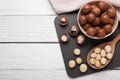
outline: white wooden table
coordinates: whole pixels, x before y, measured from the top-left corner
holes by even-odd
[[[72,78],[69,78],[66,73],[63,61],[62,56],[57,37],[54,25],[54,19],[56,16],[55,12],[53,11],[51,6],[49,2],[49,0],[0,0],[0,80],[54,80],[72,80]],[[94,74],[87,76],[81,77],[75,79],[82,80],[116,80],[120,79],[120,70],[111,70],[109,71],[102,72],[95,74]]]

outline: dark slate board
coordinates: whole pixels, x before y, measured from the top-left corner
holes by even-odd
[[[108,66],[103,69],[99,70],[95,70],[90,67],[89,66],[87,63],[86,58],[86,57],[88,53],[91,49],[92,48],[95,46],[99,44],[107,41],[111,41],[116,36],[120,33],[120,25],[119,25],[116,31],[109,37],[102,40],[94,40],[86,37],[87,39],[86,44],[84,46],[80,46],[76,44],[76,37],[70,37],[70,39],[68,43],[63,43],[59,41],[63,57],[66,69],[68,75],[73,78],[82,76],[90,74],[101,71],[105,70],[109,70],[112,69],[116,67],[120,67],[120,42],[118,42],[118,44],[116,46],[115,54],[111,62]],[[68,32],[69,27],[73,25],[77,25],[77,12],[72,13],[59,15],[58,15],[55,20],[55,24],[56,30],[58,37],[59,40],[60,36],[61,35],[65,33],[69,33]],[[87,64],[88,65],[88,71],[85,73],[81,73],[79,70],[79,65],[77,65],[74,69],[70,69],[68,66],[68,64],[69,60],[74,59],[74,60],[78,57],[74,55],[73,52],[73,51],[75,48],[79,48],[81,51],[80,57],[83,59],[83,63]],[[66,27],[61,27],[59,23],[59,20],[61,16],[63,16],[67,17],[69,23],[68,24]],[[81,32],[78,34],[82,34]]]

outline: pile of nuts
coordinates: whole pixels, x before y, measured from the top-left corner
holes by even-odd
[[[114,24],[115,24],[116,14],[117,14],[115,8],[114,8],[110,5],[103,1],[95,1],[88,3],[82,8],[80,13],[79,16],[79,22],[83,29],[88,35],[92,37],[96,37],[100,38],[104,37],[108,34],[112,32]],[[93,66],[98,69],[99,69],[104,66],[113,58],[112,49],[111,45],[108,44],[103,47],[105,48],[97,47],[95,48],[90,55],[88,60],[88,64],[92,65]],[[79,27],[77,25],[73,25],[68,29],[68,33],[61,34],[61,36],[59,38],[61,42],[66,43],[70,41],[70,37],[76,37],[76,43],[79,45],[83,45],[86,41],[86,37],[83,35],[78,34],[80,33]],[[79,71],[83,73],[87,72],[88,68],[89,67],[85,64],[83,62],[82,58],[80,57],[81,51],[79,48],[75,48],[73,52],[75,56],[78,56],[74,59],[69,60],[68,65],[68,66],[70,69],[74,69],[78,64],[79,67]],[[65,16],[61,16],[63,17],[60,17],[59,22],[60,26],[66,28],[64,27],[68,26],[68,20]]]
[[[79,35],[79,33],[80,31],[78,26],[74,25],[73,25],[69,28],[68,33],[70,34],[62,34],[60,37],[60,41],[64,43],[68,42],[70,37],[69,36],[69,35],[73,37],[76,37],[77,35],[76,42],[78,45],[83,45],[86,41],[86,39],[84,35]],[[60,18],[59,24],[63,27],[67,26],[68,22],[67,18],[63,16],[63,17]]]
[[[79,35],[79,31],[80,31],[78,26],[74,25],[73,25],[69,28],[68,33],[70,34],[62,34],[60,37],[60,41],[64,43],[67,43],[69,41],[70,37],[68,36],[74,37],[78,37],[76,39],[76,43],[79,45],[83,45],[86,41],[86,39],[84,35]],[[78,56],[80,56],[81,50],[77,48],[76,49],[75,48],[73,52],[75,56],[77,56],[77,58],[74,60],[69,60],[68,64],[69,68],[73,69],[74,68],[75,68],[78,63],[79,67],[80,72],[85,73],[86,72],[88,68],[86,64],[82,64],[83,61],[81,57],[79,57]],[[63,16],[62,18],[61,16],[59,23],[61,26],[62,27],[63,27],[67,26],[68,22],[67,18]]]
[[[88,35],[92,37],[96,37],[100,38],[104,37],[108,34],[112,32],[114,24],[115,24],[116,15],[116,11],[115,8],[114,8],[110,5],[103,1],[95,1],[88,3],[84,6],[83,7],[81,10],[81,12],[79,16],[79,22],[83,29]]]
[[[83,61],[81,57],[77,57],[75,60],[71,60],[68,62],[69,68],[73,69],[74,67],[75,69],[76,64],[80,65],[79,68],[80,72],[82,72],[83,73],[87,71],[87,69],[88,69],[86,64],[82,64]],[[79,56],[81,52],[80,49],[76,48],[75,50],[74,48],[74,54],[75,56]]]
[[[97,68],[101,68],[100,67],[105,65],[107,62],[107,61],[112,59],[113,55],[112,52],[111,54],[112,49],[110,45],[105,45],[103,49],[102,49],[99,47],[95,48],[93,52],[90,54],[89,63]]]

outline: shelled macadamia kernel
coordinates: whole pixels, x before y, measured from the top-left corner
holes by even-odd
[[[86,72],[88,68],[86,64],[81,64],[80,67],[80,72],[85,73]]]
[[[79,54],[80,56],[81,50],[77,48],[75,49],[74,50],[74,54],[78,56]]]
[[[77,65],[76,64],[74,60],[70,60],[68,64],[69,66],[69,68],[73,68]]]

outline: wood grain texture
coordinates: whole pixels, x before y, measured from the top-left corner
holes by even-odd
[[[0,16],[0,42],[58,42],[58,41],[55,28],[54,25],[54,20],[56,16]]]
[[[112,70],[99,73],[74,79],[68,77],[66,73],[60,48],[59,46],[57,37],[54,25],[54,19],[56,15],[51,6],[49,2],[49,0],[0,0],[0,80],[49,80],[47,79],[52,80],[54,79],[59,80],[108,80],[106,79],[113,80],[117,79],[116,80],[120,79],[120,76],[117,74],[120,74],[120,70]]]
[[[0,52],[1,50],[0,57],[0,80],[34,80],[32,79],[39,80],[47,80],[47,79],[51,80],[55,79],[60,80],[67,80],[72,79],[67,76],[63,62],[62,55],[61,57],[61,52],[59,48],[59,44],[0,44]],[[79,78],[77,78],[75,79],[84,80],[82,79],[87,80],[91,79],[94,80],[102,80],[107,78],[108,79],[113,80],[118,79],[120,78],[119,75],[114,75],[115,74],[119,74],[120,72],[119,70],[112,70],[108,71],[102,72],[96,74],[88,75],[90,76],[86,76]],[[113,75],[115,76],[113,78],[112,74]]]
[[[42,43],[38,44],[39,43],[33,44],[23,44],[25,43],[16,44],[12,43],[14,44],[0,44],[0,70],[3,69],[50,69],[48,70],[53,69],[65,69],[62,56],[60,48],[58,43],[41,44]]]
[[[49,0],[0,0],[0,15],[55,15],[55,13],[52,8],[50,3]]]
[[[64,65],[62,57],[61,51],[59,47],[59,44],[40,44],[36,43],[38,44],[0,44],[0,69],[64,69]]]

